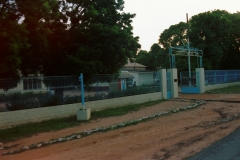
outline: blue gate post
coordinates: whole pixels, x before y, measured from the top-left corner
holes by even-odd
[[[79,80],[80,81],[81,93],[82,104],[82,108],[85,109],[85,105],[83,104],[85,104],[84,99],[84,88],[83,75],[84,74],[80,73]]]
[[[79,79],[81,87],[81,91],[82,97],[81,95],[82,101],[82,109],[78,110],[77,113],[77,120],[83,120],[85,121],[90,119],[91,115],[91,111],[88,107],[88,109],[85,109],[84,98],[84,85],[83,78],[83,74],[81,73],[79,77]]]
[[[182,89],[182,72],[180,72],[180,86]]]
[[[236,77],[237,74],[235,70],[234,82],[238,81],[237,80],[237,75]]]

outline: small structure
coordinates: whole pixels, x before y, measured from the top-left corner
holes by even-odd
[[[143,85],[152,85],[156,83],[156,71],[150,71],[146,70],[146,66],[143,65],[135,62],[132,62],[128,61],[128,63],[122,67],[118,77],[116,81],[110,83],[109,86],[109,90],[112,91],[121,91],[126,90],[129,88],[130,88]]]
[[[146,68],[147,66],[134,62],[127,61],[129,62],[124,66],[121,68],[121,72],[123,73],[127,73],[133,76],[133,80],[131,85],[135,84],[136,86],[145,85],[149,85],[155,83],[156,79],[156,71],[152,71],[146,70]]]

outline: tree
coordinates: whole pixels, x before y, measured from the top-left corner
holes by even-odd
[[[30,45],[27,42],[26,36],[28,33],[25,28],[25,24],[22,24],[18,23],[23,15],[21,13],[17,12],[17,7],[15,3],[9,0],[3,0],[5,1],[1,1],[0,6],[0,58],[0,78],[16,78],[19,76],[18,69],[20,69],[21,61],[19,54],[22,48],[26,48]]]
[[[50,44],[50,36],[57,36],[59,30],[64,30],[66,27],[65,23],[67,21],[65,16],[63,16],[59,10],[60,6],[57,0],[38,0],[34,1],[14,0],[16,1],[8,0],[3,0],[0,4],[0,39],[1,43],[0,52],[1,56],[0,77],[3,78],[11,78],[19,76],[19,71],[21,71],[21,74],[28,75],[28,74],[39,73],[41,66],[42,66],[46,56],[51,53],[51,49],[57,47]]]
[[[30,45],[29,47],[22,50],[21,53],[21,58],[22,62],[21,67],[21,72],[26,76],[30,74],[33,74],[42,72],[43,67],[48,60],[52,61],[56,59],[61,62],[61,56],[56,56],[55,52],[59,53],[64,52],[64,42],[66,34],[67,22],[67,17],[60,11],[61,5],[57,0],[45,0],[29,1],[17,0],[16,2],[20,12],[23,14],[24,18],[23,23],[26,29],[29,33],[27,36],[28,42]],[[52,66],[52,70],[57,68]]]
[[[18,71],[25,75],[41,73],[53,76],[78,74],[82,72],[88,78],[95,74],[100,74],[105,73],[109,74],[118,72],[121,67],[130,59],[134,58],[140,46],[138,42],[139,37],[133,37],[131,22],[136,15],[122,12],[124,5],[124,1],[102,0],[91,1],[87,0],[38,0],[34,1],[14,0],[3,0],[0,4],[0,40],[2,44],[0,49],[1,53],[0,78],[11,77],[18,77]]]
[[[125,64],[129,58],[134,58],[140,46],[138,42],[138,37],[133,37],[131,22],[136,15],[122,12],[124,2],[121,0],[116,1],[108,0],[98,0],[94,1],[82,0],[78,0],[72,1],[68,0],[67,3],[72,5],[64,5],[64,1],[62,1],[63,8],[62,11],[69,17],[70,25],[69,30],[67,30],[69,38],[65,52],[66,52],[65,57],[62,62],[55,61],[51,61],[53,66],[57,66],[61,65],[62,69],[57,71],[56,69],[52,70],[48,67],[44,67],[44,72],[48,75],[64,75],[84,73],[86,79],[96,74],[110,74],[118,72],[121,67]]]
[[[225,53],[229,51],[230,39],[230,31],[232,27],[231,14],[226,11],[218,10],[214,10],[216,11],[210,11],[202,13],[199,14],[192,17],[190,21],[190,33],[191,46],[200,49],[204,51],[203,64],[205,69],[220,69],[220,63],[224,53]]]
[[[158,44],[164,48],[165,49],[169,49],[170,46],[178,46],[187,45],[187,33],[188,25],[186,23],[182,22],[179,23],[174,25],[172,25],[168,28],[170,29],[165,29],[161,35],[159,36],[159,40]]]
[[[156,43],[151,46],[151,50],[149,52],[141,50],[138,54],[136,58],[136,62],[144,65],[147,66],[147,69],[152,70],[156,70],[157,67],[167,68],[165,67],[169,66],[168,64],[168,56],[166,52]]]
[[[239,64],[240,58],[240,26],[238,25],[240,21],[240,12],[238,12],[231,15],[231,21],[232,27],[227,29],[230,29],[230,36],[229,40],[230,40],[229,50],[228,52],[224,52],[221,61],[221,69],[240,69],[240,62]]]
[[[239,26],[237,25],[239,21],[239,13],[231,14],[225,11],[221,10],[215,10],[206,12],[193,16],[190,20],[188,24],[181,22],[178,24],[170,26],[169,29],[164,30],[164,32],[160,35],[159,44],[162,47],[167,50],[171,46],[175,47],[178,46],[183,46],[187,44],[187,38],[189,35],[190,43],[190,47],[197,48],[203,50],[204,54],[203,59],[203,65],[205,69],[234,69],[233,65],[229,63],[232,62],[236,63],[235,67],[237,67],[239,54],[238,40],[240,35],[239,34]],[[176,65],[179,71],[187,70],[187,57],[177,57],[176,61]],[[191,68],[194,69],[197,65],[197,61],[195,58],[191,58]]]
[[[181,22],[180,23],[173,25],[172,25],[167,29],[164,30],[159,37],[159,42],[158,42],[160,46],[163,46],[164,52],[168,58],[166,58],[165,63],[165,64],[169,64],[167,65],[163,66],[167,68],[170,66],[169,63],[169,48],[171,47],[184,46],[186,47],[188,41],[187,29],[189,28],[187,23]],[[184,71],[188,69],[188,61],[187,57],[177,56],[176,59],[176,64],[175,64],[178,69],[178,71]],[[195,63],[191,64],[192,65]]]

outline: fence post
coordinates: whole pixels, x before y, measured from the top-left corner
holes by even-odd
[[[217,84],[217,76],[216,71],[214,71],[215,75],[214,76],[214,84]]]
[[[237,74],[235,70],[235,72],[234,81],[237,82]]]
[[[85,105],[83,104],[85,104],[84,99],[84,85],[83,78],[83,74],[81,73],[79,78],[81,90],[81,97],[82,105],[82,109],[85,109]]]
[[[180,86],[182,89],[182,72],[180,72]]]

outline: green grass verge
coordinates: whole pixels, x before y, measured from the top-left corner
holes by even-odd
[[[12,128],[6,129],[1,129],[0,132],[0,142],[6,143],[7,142],[16,140],[24,137],[28,137],[32,135],[44,132],[55,131],[60,130],[66,128],[73,127],[79,125],[83,123],[89,123],[87,122],[80,122],[76,120],[76,116],[72,116],[70,117],[58,119],[55,119],[44,121],[37,123],[33,123],[21,125]],[[140,104],[134,104],[116,108],[109,109],[101,111],[93,112],[91,114],[91,120],[97,119],[99,118],[103,118],[115,116],[119,116],[127,114],[131,112],[139,110],[143,108],[158,104],[166,100],[158,100],[156,101],[152,101]]]
[[[223,94],[236,93],[240,93],[240,85],[234,85],[236,86],[231,86],[223,88],[217,89],[206,91],[206,93],[216,93]]]

